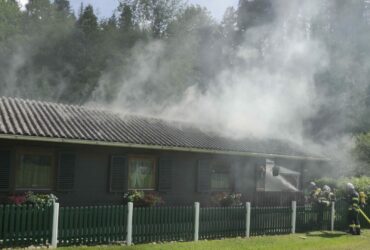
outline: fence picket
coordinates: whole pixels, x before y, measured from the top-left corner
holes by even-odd
[[[94,229],[92,224],[91,221],[92,217],[91,216],[92,211],[92,207],[90,207],[84,206],[82,212],[82,217],[83,221],[81,226],[82,228],[83,234],[82,238],[83,237],[82,243],[86,245],[90,244],[92,241],[92,233]]]
[[[3,231],[4,217],[4,206],[2,205],[0,205],[0,239],[4,239],[4,234],[3,236],[4,229]]]
[[[28,236],[27,233],[26,227],[27,215],[27,206],[21,206],[21,210],[20,233],[20,243],[22,246],[26,244],[26,240]]]
[[[112,227],[111,228],[111,242],[115,242],[118,241],[117,236],[117,228],[118,216],[117,211],[118,213],[117,206],[112,206],[111,211],[112,209],[111,223]]]
[[[141,212],[141,220],[143,227],[142,225],[143,232],[142,230],[143,234],[143,239],[145,242],[149,242],[151,240],[147,238],[148,233],[147,230],[148,226],[147,215],[147,208],[145,207],[144,206],[141,210],[142,214]]]
[[[34,236],[34,233],[32,229],[32,225],[33,211],[31,205],[25,205],[27,219],[26,220],[27,240],[26,238],[25,244],[30,245],[32,243],[31,240]]]

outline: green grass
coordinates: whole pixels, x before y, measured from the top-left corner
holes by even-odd
[[[107,246],[85,247],[75,247],[61,248],[59,249],[69,250],[76,249],[80,250],[84,249],[89,250],[101,249],[112,250],[175,250],[179,249],[184,250],[215,250],[219,249],[226,250],[230,249],[235,250],[241,249],[246,250],[251,249],[256,250],[260,249],[277,250],[313,249],[326,250],[361,250],[370,249],[370,230],[363,230],[362,236],[354,236],[345,234],[342,232],[313,232],[305,234],[286,235],[278,236],[268,236],[252,237],[248,239],[241,238],[233,239],[216,240],[193,242],[165,243],[166,244],[145,244],[128,247],[126,246]]]

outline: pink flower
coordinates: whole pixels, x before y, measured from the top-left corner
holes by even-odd
[[[14,196],[9,196],[8,199],[10,202],[10,203],[18,205],[23,204],[26,200],[26,199],[25,195],[12,195]]]

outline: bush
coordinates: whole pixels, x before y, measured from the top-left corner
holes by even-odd
[[[38,206],[52,206],[58,199],[55,195],[51,194],[35,194],[32,192],[27,192],[26,195],[26,203]]]
[[[125,203],[129,202],[133,202],[134,206],[139,207],[149,207],[161,205],[164,203],[162,199],[157,193],[153,192],[147,192],[136,190],[132,190],[127,193],[124,194],[124,201]]]
[[[212,205],[224,207],[236,206],[240,206],[242,205],[241,198],[242,195],[239,193],[233,193],[221,192],[217,192],[219,193],[214,193],[211,198]]]
[[[315,181],[318,186],[321,187],[324,185],[328,185],[332,188],[335,193],[337,197],[341,197],[345,196],[346,192],[346,184],[349,182],[353,184],[358,192],[362,191],[366,193],[369,197],[370,191],[370,177],[366,176],[362,176],[360,177],[343,177],[338,179],[328,178],[323,178],[316,180]]]
[[[34,194],[33,192],[29,191],[24,194],[20,195],[15,195],[8,197],[9,203],[18,205],[27,204],[34,205],[39,207],[46,206],[52,206],[54,202],[56,202],[58,199],[55,195],[51,194]]]
[[[366,132],[368,133],[363,133],[355,135],[355,147],[353,151],[353,156],[358,160],[358,164],[356,166],[356,174],[366,174],[370,173],[370,132]]]

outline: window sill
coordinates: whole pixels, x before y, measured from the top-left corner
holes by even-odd
[[[54,190],[50,188],[17,188],[16,187],[15,192],[25,192],[30,191],[45,192],[50,192]]]
[[[156,189],[148,189],[142,188],[138,189],[140,188],[136,189],[129,188],[128,191],[156,191]]]
[[[209,189],[212,191],[210,192],[233,192],[233,190],[231,189],[211,189],[213,188]]]

